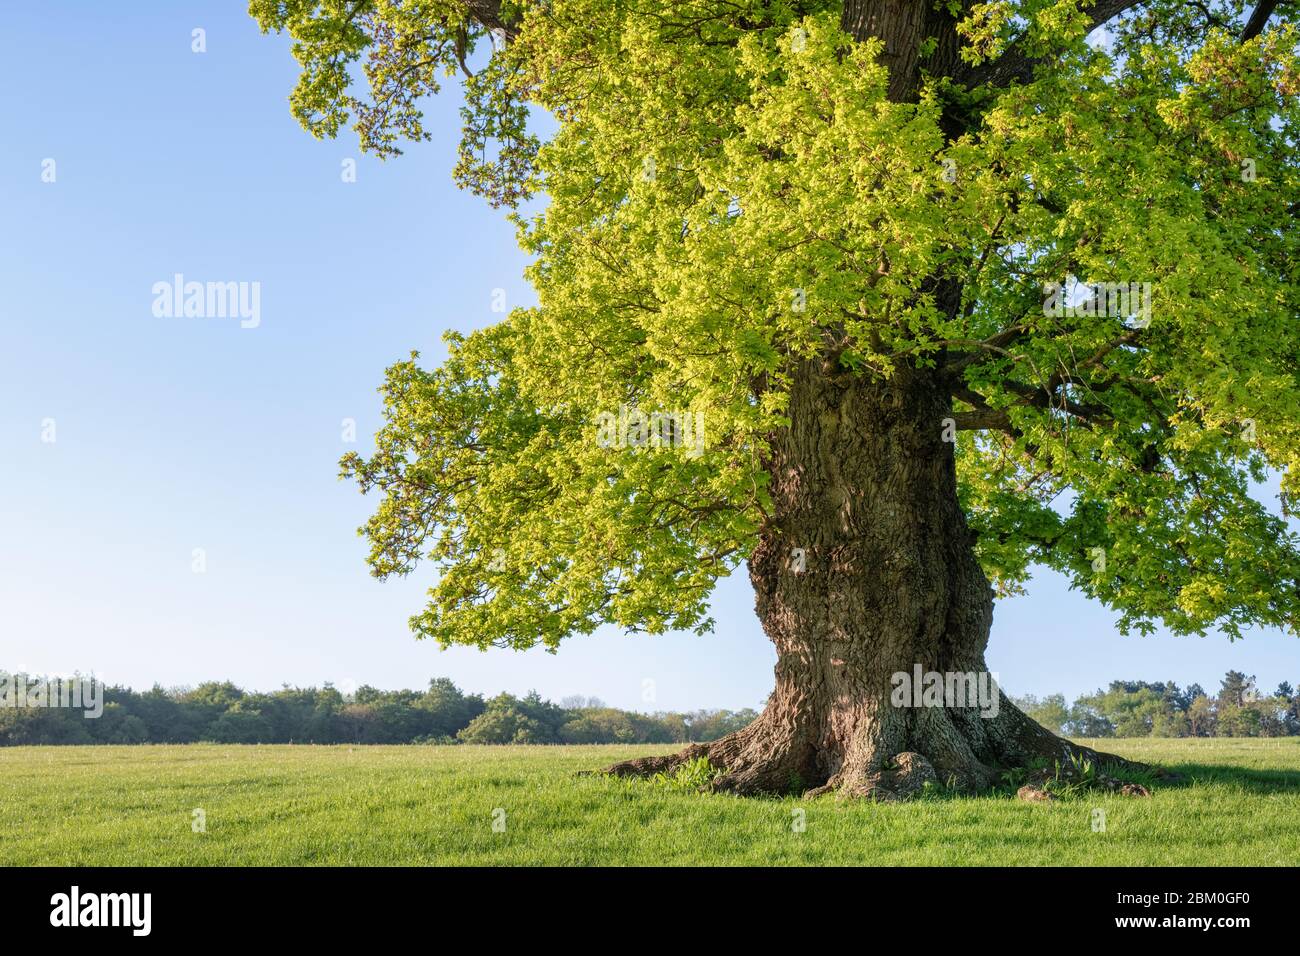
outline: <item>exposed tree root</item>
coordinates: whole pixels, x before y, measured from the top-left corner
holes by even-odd
[[[600,773],[625,777],[671,775],[683,766],[703,758],[719,772],[704,790],[742,795],[800,793],[807,799],[833,793],[842,798],[888,802],[912,799],[931,788],[970,793],[985,791],[1009,779],[1027,781],[1027,788],[1043,790],[1050,779],[1061,785],[1090,786],[1144,796],[1145,787],[1128,787],[1113,774],[1149,770],[1146,766],[1061,739],[1042,728],[1003,698],[1004,708],[996,719],[985,719],[972,712],[940,709],[913,711],[900,720],[896,711],[879,720],[843,723],[853,729],[845,738],[833,735],[834,719],[814,729],[808,721],[781,719],[769,709],[747,728],[712,742],[693,744],[674,754],[634,759],[609,766]]]

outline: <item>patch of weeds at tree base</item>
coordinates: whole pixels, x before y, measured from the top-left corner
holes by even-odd
[[[682,763],[670,773],[659,772],[650,779],[655,786],[675,790],[700,792],[709,790],[714,780],[724,772],[720,769],[712,766],[707,757],[700,757]]]
[[[1090,759],[1069,755],[1066,760],[1040,758],[1021,768],[1014,768],[1003,773],[1000,792],[1010,792],[1020,799],[1030,802],[1048,802],[1089,792],[1105,792],[1137,797],[1149,796],[1157,781],[1178,782],[1183,778],[1161,770],[1132,765],[1099,765]]]

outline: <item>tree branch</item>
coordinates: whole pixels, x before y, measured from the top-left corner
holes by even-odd
[[[1013,344],[1016,340],[1032,331],[1029,325],[1017,324],[975,344],[976,351],[948,353],[942,364],[942,375],[951,380],[957,379],[964,370],[973,365],[979,364],[996,357],[1007,357],[1006,346]]]
[[[1027,82],[1032,76],[1033,70],[1044,58],[1029,56],[1023,38],[1014,42],[997,58],[962,71],[955,79],[968,86],[990,84],[996,87],[1005,87],[1014,82]],[[1090,32],[1136,5],[1143,0],[1099,0],[1090,9]]]
[[[518,37],[519,23],[513,19],[508,20],[502,17],[502,0],[461,0],[470,18],[488,31],[503,34],[509,41]]]
[[[953,389],[953,396],[973,406],[975,410],[968,412],[952,412],[952,417],[958,430],[995,430],[1002,431],[1014,437],[1019,437],[1005,411],[988,406],[983,397],[964,385],[959,385]]]
[[[1278,0],[1262,0],[1255,8],[1240,36],[1241,42],[1246,42],[1258,36],[1262,31],[1278,5]]]
[[[1015,436],[1015,432],[1007,415],[1003,411],[986,407],[967,412],[951,412],[957,431],[976,430],[993,430],[1002,431]]]

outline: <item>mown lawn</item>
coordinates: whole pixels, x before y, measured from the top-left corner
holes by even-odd
[[[1161,787],[1147,800],[1090,793],[1041,806],[1002,797],[929,798],[902,805],[701,796],[647,783],[572,776],[575,771],[669,747],[447,747],[183,746],[0,748],[0,865],[411,864],[807,864],[1300,865],[1300,738],[1276,740],[1144,740],[1088,743],[1185,773],[1187,783]],[[1105,832],[1093,831],[1094,808],[1105,810]],[[193,830],[194,810],[202,809],[207,832]]]

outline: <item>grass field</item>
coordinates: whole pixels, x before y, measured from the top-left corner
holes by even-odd
[[[0,748],[0,865],[369,864],[803,864],[1300,865],[1300,739],[1100,741],[1106,749],[1181,771],[1188,782],[1161,787],[1147,800],[1090,793],[1039,806],[1003,797],[930,798],[902,805],[699,796],[646,782],[572,776],[575,771],[638,755],[667,751],[665,747],[448,747],[181,746]],[[1093,808],[1105,810],[1105,833],[1093,830]],[[194,810],[202,809],[207,832],[194,832]],[[804,810],[803,832],[793,825]]]

